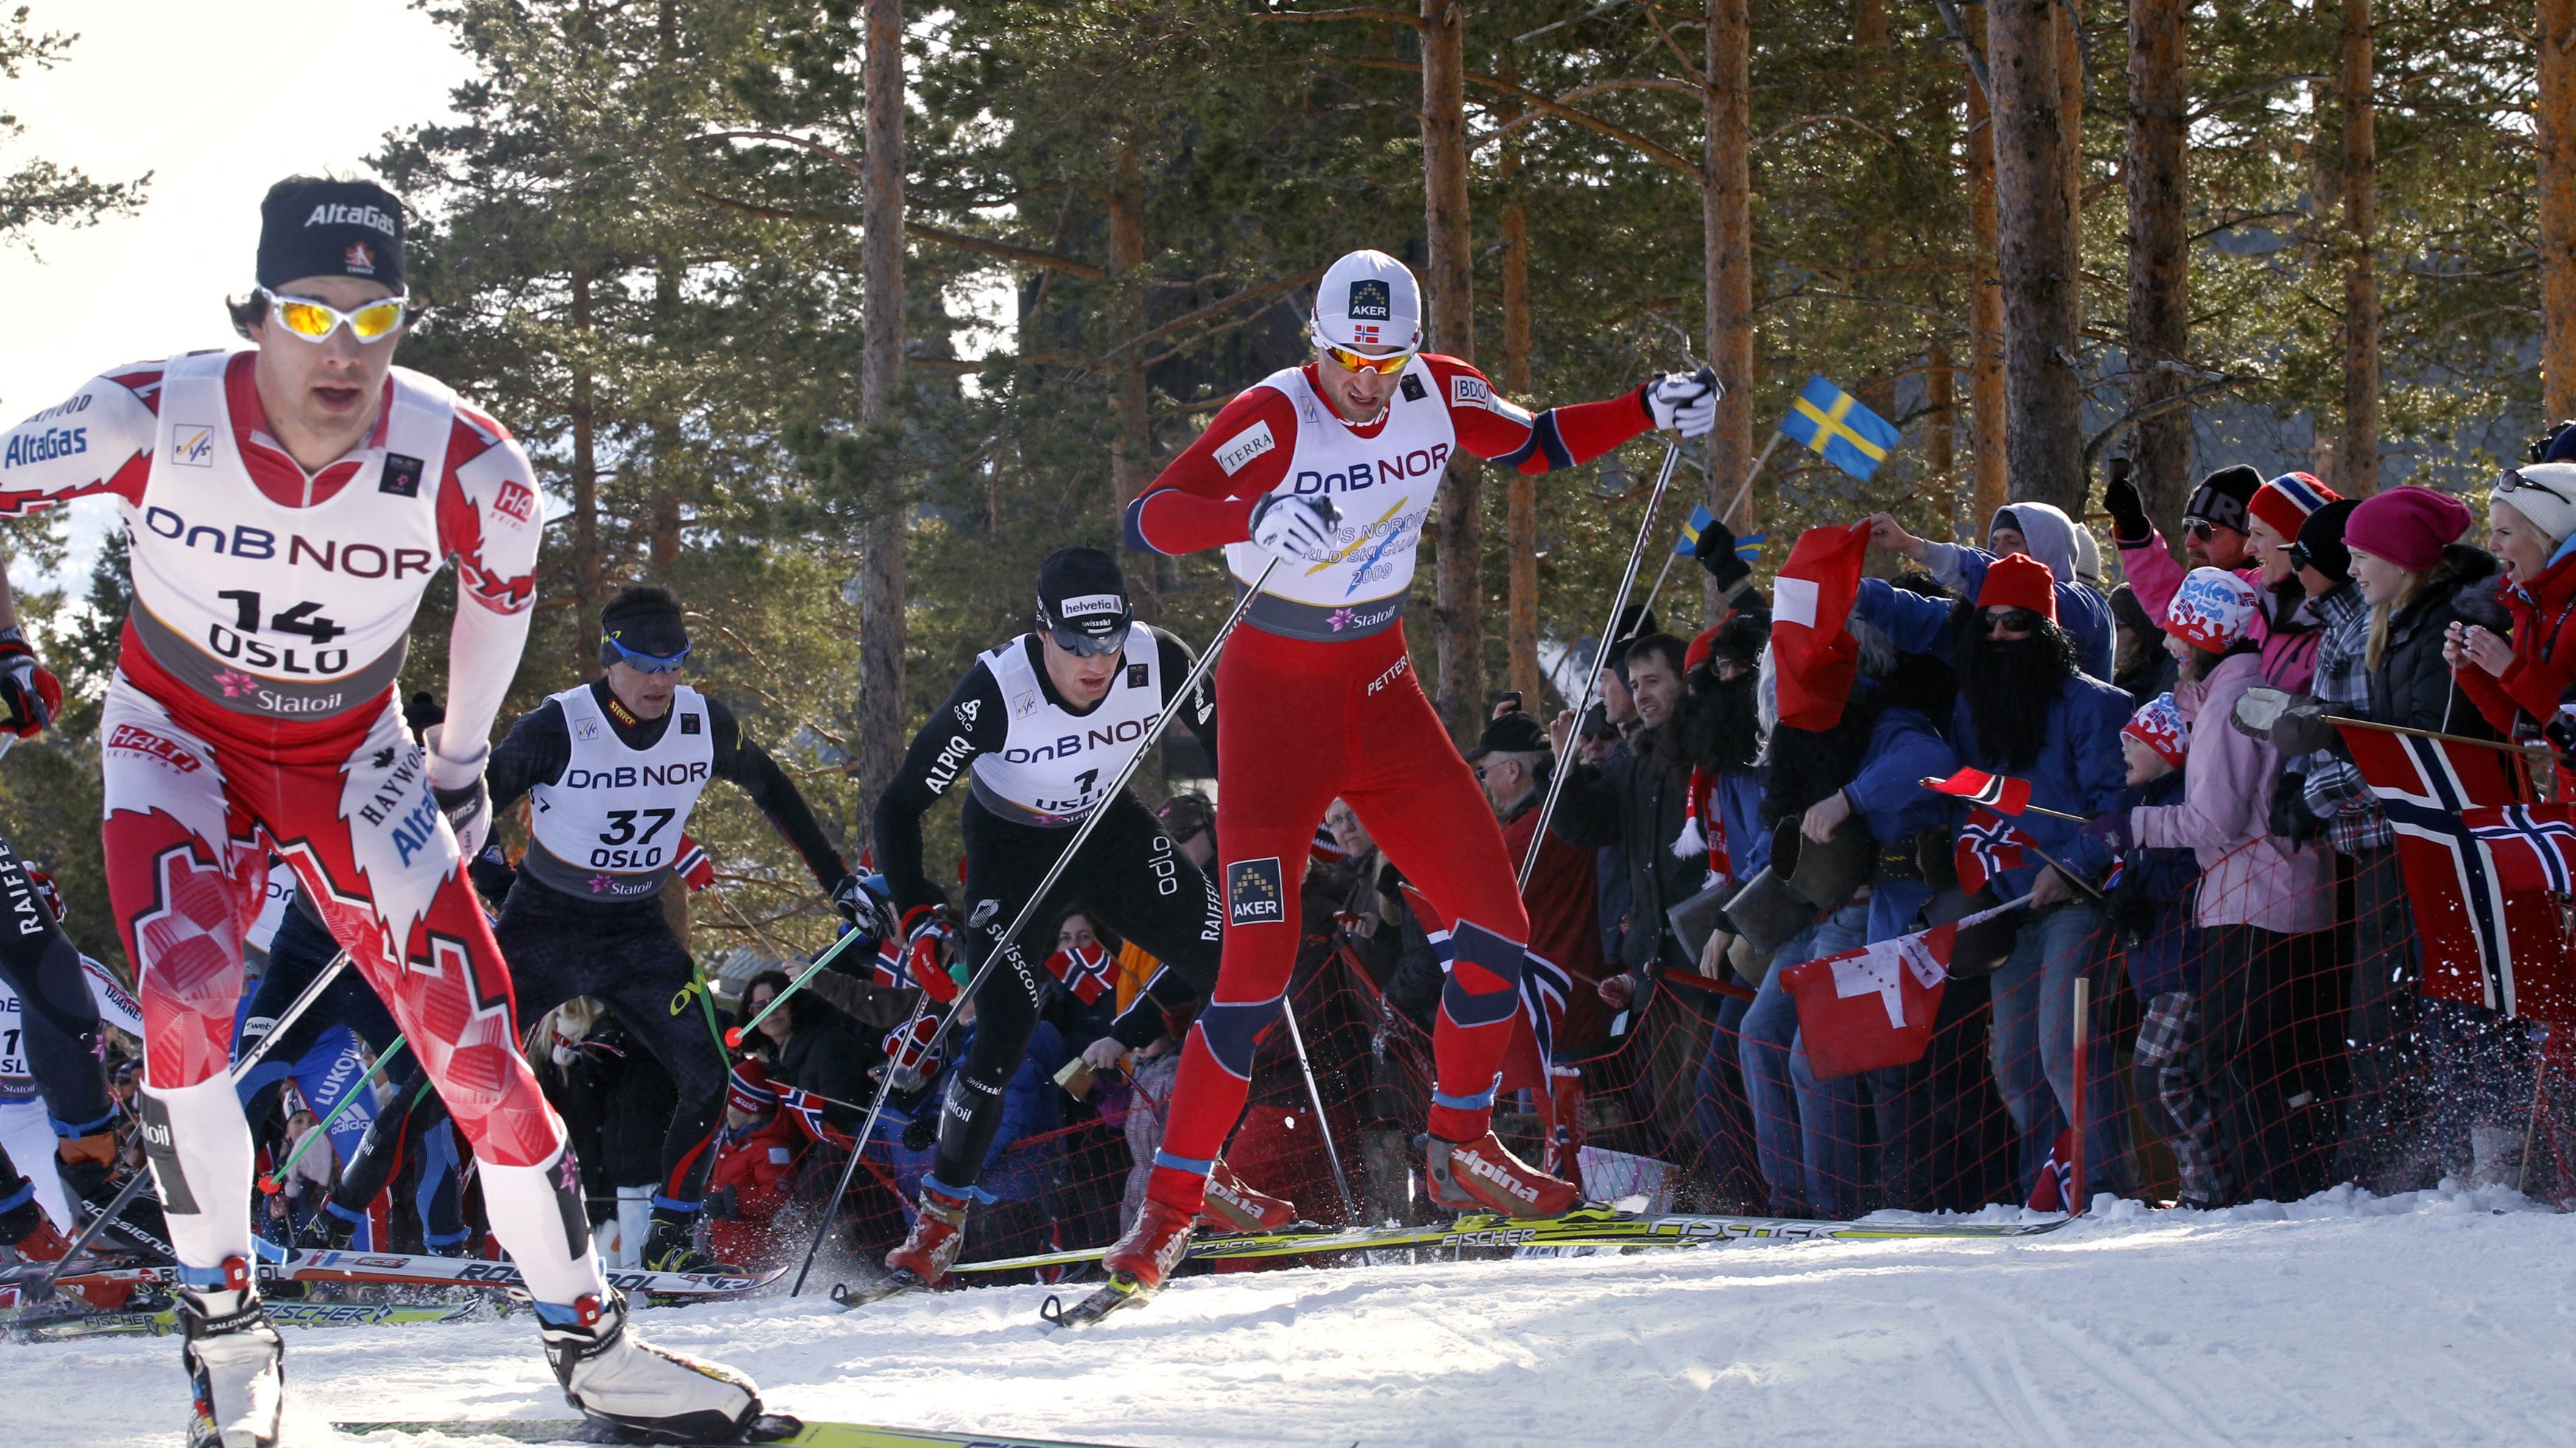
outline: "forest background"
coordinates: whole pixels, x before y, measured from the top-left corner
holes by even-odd
[[[1341,252],[1370,245],[1403,257],[1425,282],[1433,349],[1470,357],[1514,397],[1540,404],[1602,397],[1707,358],[1730,389],[1715,435],[1687,452],[1646,561],[1657,569],[1693,502],[1726,506],[1809,374],[1827,376],[1904,430],[1903,446],[1865,483],[1792,446],[1774,452],[1733,522],[1766,535],[1765,577],[1800,528],[1885,507],[1928,535],[1965,536],[2008,497],[2082,509],[2105,460],[2128,455],[2169,526],[2193,477],[2224,463],[2311,469],[2348,494],[2404,483],[2477,491],[2547,418],[2576,415],[2576,2],[1960,0],[1481,0],[1390,8],[1140,0],[924,4],[863,0],[430,0],[426,7],[477,68],[445,119],[400,130],[347,171],[381,176],[414,210],[413,292],[434,307],[401,352],[510,426],[534,456],[549,504],[535,630],[504,720],[593,673],[597,605],[627,582],[667,583],[692,609],[691,682],[727,700],[792,772],[855,860],[877,785],[974,655],[1026,626],[1036,561],[1069,542],[1118,547],[1120,507],[1240,388],[1301,359],[1312,281]],[[1644,438],[1598,466],[1533,480],[1460,461],[1427,540],[1409,629],[1419,673],[1463,741],[1502,687],[1538,696],[1589,650],[1638,528],[1663,442]],[[96,719],[127,597],[119,547],[84,581],[26,602],[75,701],[63,727],[0,763],[0,830],[61,879],[82,947],[120,965],[99,869]],[[793,855],[737,793],[714,789],[693,824],[720,874],[693,914],[698,951],[787,955],[826,940],[828,913]],[[148,190],[25,159],[0,181],[0,237],[148,204]],[[1233,597],[1216,558],[1127,555],[1143,616],[1203,646]],[[78,55],[20,15],[0,18],[0,80]],[[451,586],[423,609],[404,688],[441,688]],[[1708,603],[1686,558],[1657,602],[1667,627],[1687,633]],[[60,559],[58,522],[11,524],[13,560]],[[955,853],[954,814],[942,812],[933,858]]]

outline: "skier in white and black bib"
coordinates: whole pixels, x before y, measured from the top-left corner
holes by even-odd
[[[1075,546],[1053,553],[1039,568],[1035,628],[981,655],[918,734],[875,809],[877,856],[909,937],[963,935],[963,954],[976,965],[993,951],[1089,811],[1106,810],[1075,868],[1063,877],[977,993],[975,1040],[941,1110],[936,1160],[924,1184],[911,1234],[886,1257],[890,1288],[936,1285],[956,1259],[974,1189],[1003,1116],[1003,1089],[1022,1062],[1045,995],[1042,938],[1068,910],[1079,909],[1166,963],[1111,1029],[1122,1045],[1141,1046],[1164,1033],[1163,1011],[1197,1002],[1215,978],[1222,931],[1214,889],[1130,792],[1106,793],[1141,738],[1169,708],[1213,751],[1216,736],[1212,692],[1178,696],[1196,657],[1178,636],[1134,621],[1119,563],[1103,550]],[[965,913],[959,922],[923,868],[921,818],[939,799],[959,793],[966,856]],[[1220,1165],[1207,1205],[1230,1227],[1281,1224],[1289,1205],[1246,1188]]]
[[[740,786],[796,849],[845,919],[873,935],[886,927],[882,911],[825,836],[795,785],[721,703],[678,681],[690,648],[681,604],[667,589],[641,585],[624,590],[601,610],[603,677],[555,695],[514,725],[494,751],[488,778],[496,811],[529,797],[531,840],[494,928],[511,966],[523,1018],[533,1019],[578,996],[597,997],[669,1074],[681,1103],[668,1129],[643,1265],[651,1271],[727,1271],[692,1245],[729,1070],[707,1009],[700,1003],[690,958],[659,904],[693,807],[711,778]]]

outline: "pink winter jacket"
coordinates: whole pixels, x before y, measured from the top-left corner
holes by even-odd
[[[2242,924],[2288,935],[2329,927],[2335,896],[2327,858],[2319,849],[2294,850],[2266,831],[2281,760],[2275,748],[2234,728],[2230,716],[2236,699],[2262,678],[2262,663],[2255,653],[2227,657],[2207,676],[2196,707],[2183,705],[2190,730],[2182,804],[2132,809],[2128,821],[2134,844],[2150,848],[2192,848],[2203,871],[2195,897],[2195,923],[2203,927]]]
[[[2306,693],[2313,678],[2315,654],[2322,640],[2321,628],[2277,635],[2270,630],[2266,614],[2271,602],[2258,566],[2235,570],[2265,601],[2255,615],[2249,634],[2261,643],[2262,679],[2270,685],[2293,693]],[[2161,533],[2153,530],[2144,544],[2118,542],[2123,575],[2150,618],[2161,625],[2185,576],[2185,569],[2171,557]]]

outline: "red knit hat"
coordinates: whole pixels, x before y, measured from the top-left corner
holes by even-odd
[[[2251,516],[2265,522],[2284,539],[2295,541],[2306,518],[2325,503],[2340,500],[2340,495],[2309,473],[2294,471],[2271,479],[2254,494],[2248,505]]]
[[[1988,567],[1976,601],[1978,609],[2005,607],[2025,609],[2053,622],[2057,619],[2054,576],[2050,568],[2025,554],[2017,553],[1998,559]]]
[[[2475,519],[2468,508],[2454,497],[2421,486],[2398,486],[2361,501],[2347,520],[2344,539],[2347,549],[2381,558],[2410,572],[2429,572],[2441,559],[2443,547],[2463,537]]]

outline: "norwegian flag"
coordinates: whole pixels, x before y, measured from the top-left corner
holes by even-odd
[[[2545,826],[2554,810],[2533,814],[2535,841],[2507,818],[2516,790],[2501,752],[2437,740],[2338,726],[2352,757],[2397,835],[2400,863],[2425,962],[2424,995],[2552,1021],[2576,1019],[2576,990],[2571,990],[2566,926],[2545,889],[2515,887],[2516,878],[2547,878],[2541,845],[2554,855],[2565,847]],[[2483,835],[2470,818],[2490,813],[2492,835]],[[2498,850],[2520,857],[2510,864],[2500,862]]]
[[[1106,947],[1096,943],[1068,951],[1060,949],[1046,960],[1046,969],[1085,1005],[1094,1004],[1114,983],[1114,959]]]
[[[852,1136],[830,1126],[825,1116],[825,1102],[807,1091],[796,1088],[783,1088],[780,1092],[780,1108],[795,1118],[807,1135],[816,1141],[846,1150],[852,1145]]]
[[[888,1063],[899,1069],[914,1070],[925,1078],[937,1074],[942,1058],[928,1052],[927,1048],[940,1027],[942,1018],[936,1014],[925,1012],[914,1018],[909,1026],[886,1032],[882,1044]]]
[[[2040,1212],[2071,1212],[2074,1193],[2073,1162],[2076,1145],[2073,1127],[2061,1130],[2039,1172],[2025,1205],[2028,1210]]]
[[[1801,1038],[1816,1080],[1834,1079],[1861,1071],[1913,1064],[1926,1052],[1947,981],[1957,922],[1788,967],[1782,983],[1795,996]]]
[[[1962,890],[1972,895],[2006,872],[2029,864],[2026,848],[2036,843],[2001,816],[1982,806],[1973,808],[1954,845],[1954,863]]]
[[[2469,809],[2463,813],[2462,822],[2485,844],[2508,891],[2541,891],[2560,896],[2576,894],[2576,823],[2571,823],[2571,808],[2565,805],[2515,805]]]
[[[685,833],[680,840],[680,854],[672,866],[691,892],[701,891],[711,886],[715,880],[715,871],[712,860],[701,844]]]
[[[2025,779],[1996,775],[1970,768],[1962,768],[1946,779],[1925,778],[1920,781],[1921,787],[1967,800],[1973,804],[1987,806],[2003,814],[2018,815],[2026,810],[2030,802],[2031,784]]]
[[[1524,1030],[1516,1028],[1503,1060],[1502,1090],[1550,1089],[1549,1065],[1553,1057],[1555,1036],[1562,1023],[1573,980],[1569,971],[1525,948],[1520,987]],[[1400,882],[1401,893],[1422,927],[1445,976],[1449,972],[1455,955],[1450,925],[1411,882]]]
[[[887,938],[879,941],[877,953],[872,962],[870,980],[872,985],[887,989],[903,988],[915,984],[906,962],[906,954],[899,939]]]

